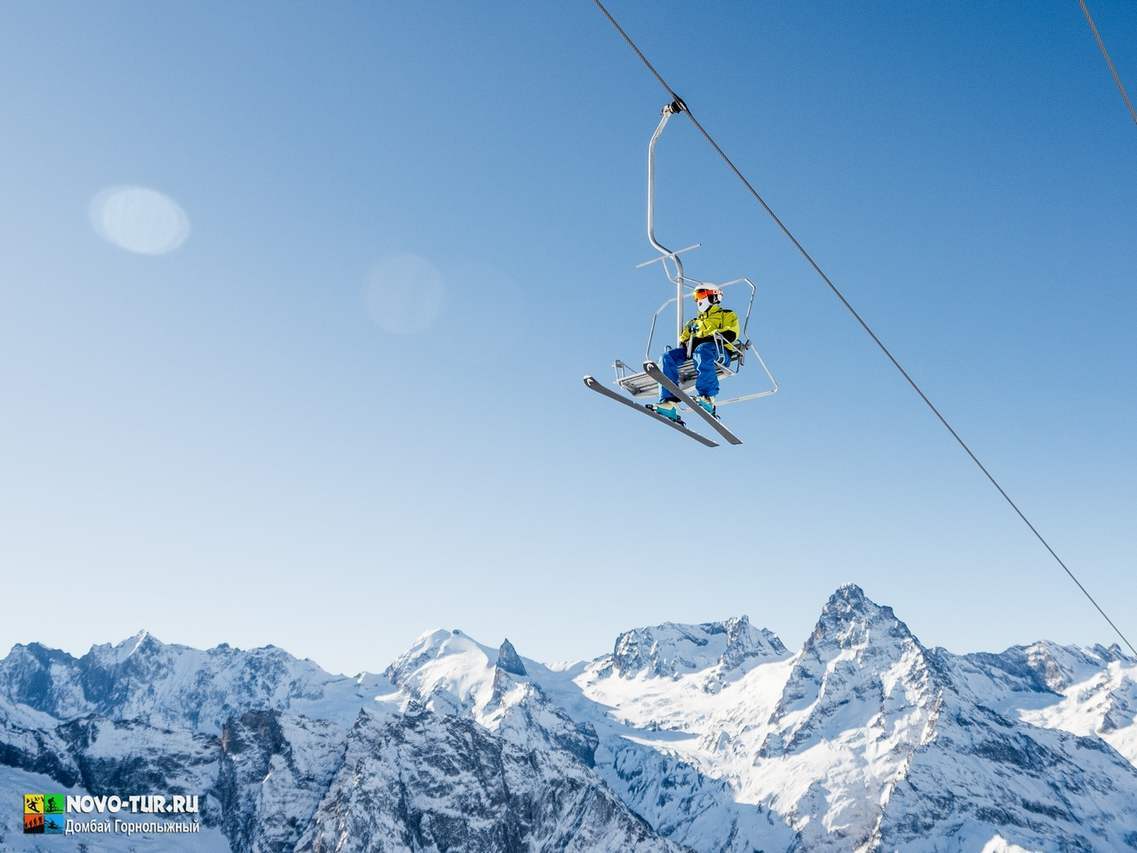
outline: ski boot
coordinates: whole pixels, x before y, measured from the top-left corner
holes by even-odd
[[[682,423],[678,410],[678,403],[675,401],[665,401],[648,406],[648,408],[676,423]]]
[[[710,415],[717,418],[715,399],[713,396],[704,396],[700,395],[695,398],[696,405],[698,405]]]

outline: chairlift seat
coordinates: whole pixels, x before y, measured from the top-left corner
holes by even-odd
[[[639,371],[632,373],[627,372],[630,367],[618,359],[615,363],[618,384],[635,398],[658,398],[660,391],[659,383],[645,372]],[[693,360],[688,358],[679,368],[679,387],[686,392],[696,385],[697,370]],[[716,373],[720,379],[736,375],[741,364],[741,351],[730,352],[729,364],[716,361]]]

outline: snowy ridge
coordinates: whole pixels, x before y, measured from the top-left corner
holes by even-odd
[[[382,676],[363,674],[356,679],[330,675],[311,661],[299,660],[273,645],[244,652],[224,644],[205,651],[163,643],[144,631],[120,643],[97,645],[79,659],[37,644],[17,645],[0,664],[0,697],[15,705],[29,707],[63,720],[91,713],[118,719],[143,719],[156,727],[189,725],[196,731],[217,733],[232,714],[255,709],[288,709],[350,724],[361,702],[393,689]]]
[[[205,830],[196,849],[247,851],[336,850],[640,850],[644,851],[1137,850],[1137,663],[1115,647],[1074,648],[1042,641],[993,654],[958,655],[925,647],[892,610],[846,585],[828,599],[808,640],[792,655],[775,635],[741,617],[692,625],[668,623],[620,633],[610,655],[554,668],[521,656],[508,640],[494,649],[456,630],[428,631],[379,675],[336,676],[271,646],[246,652],[224,645],[204,651],[163,643],[145,632],[75,657],[35,644],[16,646],[0,664],[0,787],[109,793],[155,789],[202,794]],[[2,826],[0,849],[34,849],[28,839]]]
[[[1130,762],[1137,765],[1137,665],[1130,659],[1115,659],[1096,672],[1083,673],[1084,678],[1067,686],[1061,701],[1050,707],[1024,710],[1021,715],[1022,719],[1035,725],[1063,730],[1082,735],[1096,735],[1107,742]]]
[[[611,668],[622,677],[629,677],[645,671],[657,676],[672,677],[716,667],[724,673],[742,666],[749,659],[775,658],[786,654],[786,649],[773,633],[765,629],[755,629],[745,615],[724,621],[689,625],[670,623],[628,631],[618,636],[610,661]]]

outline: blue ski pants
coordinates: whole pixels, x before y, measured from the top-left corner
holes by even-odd
[[[718,395],[720,386],[716,368],[716,361],[719,355],[717,346],[712,342],[704,342],[694,348],[692,356],[697,372],[695,388],[698,395],[712,397]],[[671,348],[664,352],[660,362],[662,373],[678,385],[680,366],[687,360],[686,348]],[[676,397],[661,386],[660,402],[676,401]]]

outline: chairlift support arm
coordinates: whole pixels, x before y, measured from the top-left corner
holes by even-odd
[[[650,244],[660,253],[665,272],[675,285],[677,306],[676,317],[676,343],[678,347],[683,327],[683,294],[684,272],[679,253],[686,250],[672,251],[658,241],[655,235],[654,218],[655,194],[655,153],[656,145],[666,126],[672,116],[687,109],[680,98],[662,107],[660,120],[649,142],[647,163],[647,234]],[[667,266],[667,258],[675,264],[675,273],[673,277]]]

